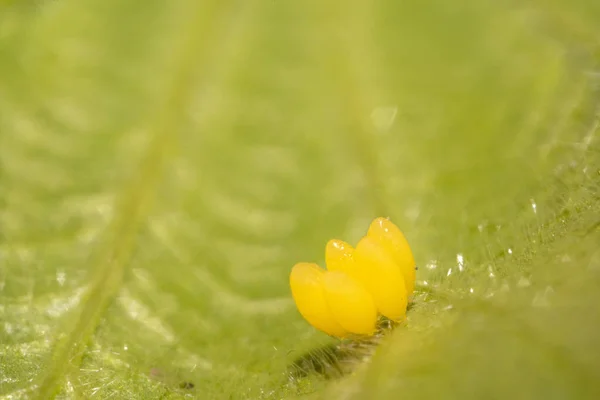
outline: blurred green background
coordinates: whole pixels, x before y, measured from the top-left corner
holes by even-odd
[[[268,399],[313,398],[344,399],[445,398],[532,399],[600,398],[600,203],[600,2],[590,0],[468,1],[317,1],[249,0],[227,1],[7,0],[0,2],[0,399],[88,399]],[[300,378],[289,375],[289,364],[311,351],[336,342],[311,328],[296,311],[288,289],[288,272],[297,261],[323,262],[325,241],[335,237],[356,243],[377,216],[389,216],[406,234],[418,261],[418,288],[408,325],[385,339],[370,362],[355,359],[356,373],[333,381],[316,373]]]

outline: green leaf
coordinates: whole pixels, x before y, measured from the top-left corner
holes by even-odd
[[[523,3],[469,1],[461,5],[438,0],[365,2],[195,1],[48,0],[0,2],[0,399],[101,398],[290,398],[307,394],[329,398],[423,398],[506,397],[598,398],[597,380],[600,315],[599,191],[599,8],[594,1],[578,0],[569,5],[553,0]],[[356,243],[377,216],[390,216],[406,234],[417,258],[419,287],[406,325],[382,341],[371,361],[361,362],[374,346],[344,348],[309,326],[296,311],[286,282],[292,265],[300,261],[323,262],[325,241],[334,237]],[[357,368],[355,374],[328,382],[332,372]],[[305,377],[294,373],[293,364],[308,366]]]

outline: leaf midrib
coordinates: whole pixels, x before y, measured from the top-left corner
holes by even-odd
[[[197,66],[206,67],[206,63],[202,63],[211,45],[217,48],[216,54],[212,54],[211,64],[219,59],[220,50],[211,39],[218,32],[213,32],[220,18],[210,18],[216,14],[232,12],[232,7],[220,6],[218,1],[192,3],[196,8],[185,14],[190,15],[187,24],[182,25],[180,46],[173,51],[174,71],[171,83],[166,87],[164,99],[151,124],[149,134],[152,138],[144,155],[136,176],[128,185],[116,205],[115,217],[105,235],[105,241],[92,271],[91,284],[78,309],[74,311],[75,316],[62,331],[69,332],[56,341],[50,353],[49,360],[33,398],[46,400],[54,397],[60,388],[60,380],[71,372],[75,366],[80,364],[83,353],[109,304],[116,296],[124,281],[124,276],[134,247],[137,234],[145,220],[171,153],[176,144],[176,132],[185,111],[185,105],[193,92]]]

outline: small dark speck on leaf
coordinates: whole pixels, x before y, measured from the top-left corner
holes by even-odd
[[[184,381],[178,386],[183,389],[192,389],[196,386],[194,384],[190,382]]]

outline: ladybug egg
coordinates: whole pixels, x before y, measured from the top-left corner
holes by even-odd
[[[382,246],[391,256],[400,269],[404,278],[407,295],[410,296],[414,290],[416,275],[415,261],[412,252],[408,243],[404,236],[398,227],[386,218],[377,218],[371,224],[368,231],[367,236],[374,239],[382,245]]]
[[[327,269],[330,271],[347,271],[353,267],[354,261],[353,257],[354,249],[351,245],[341,240],[333,239],[327,243],[325,253],[325,258]]]
[[[359,241],[355,251],[356,268],[352,275],[358,279],[365,287],[371,295],[380,313],[390,319],[397,321],[402,320],[406,314],[407,304],[407,294],[403,274],[384,247],[377,241],[371,237],[367,236]]]
[[[336,321],[346,330],[355,334],[369,335],[375,332],[377,319],[377,310],[371,296],[364,287],[345,273],[340,271],[326,272],[323,278],[326,301]]]
[[[311,263],[298,263],[292,269],[290,276],[290,285],[293,297],[300,313],[312,326],[332,336],[345,337],[348,332],[339,325],[335,320],[330,310],[326,300],[323,285],[323,278],[325,271],[315,264]]]

